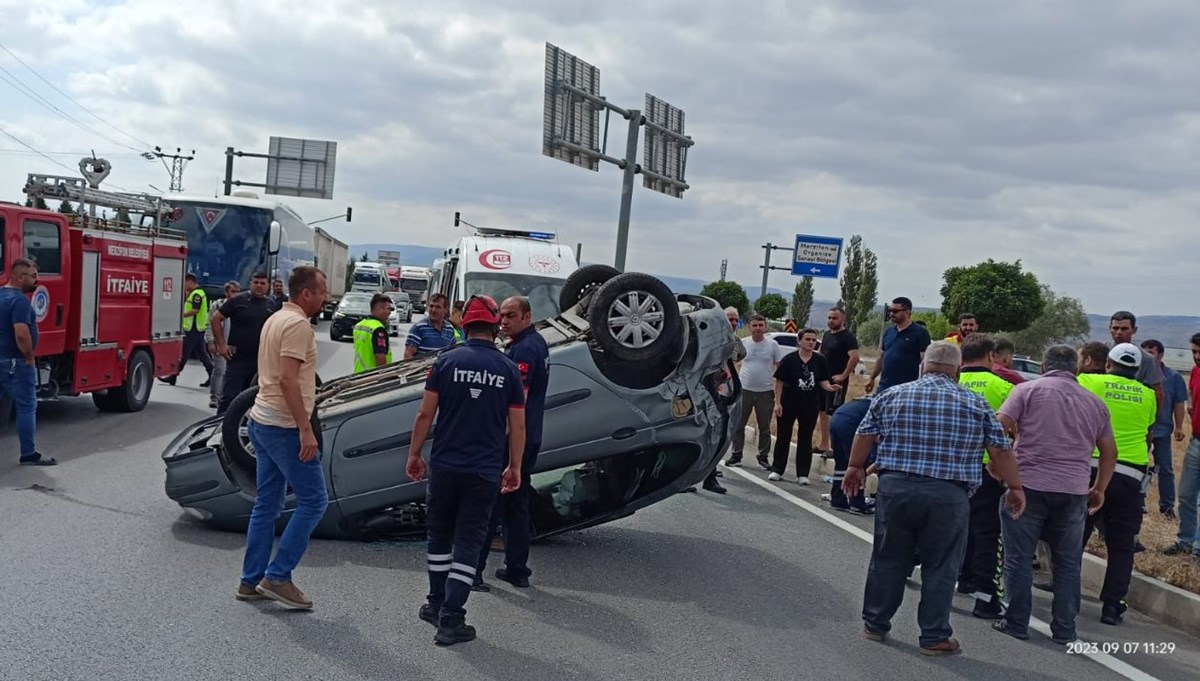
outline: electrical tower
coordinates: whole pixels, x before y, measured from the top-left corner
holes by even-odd
[[[177,148],[176,154],[169,154],[163,153],[161,147],[156,146],[154,156],[160,159],[169,172],[170,180],[169,191],[174,192],[182,192],[182,180],[183,172],[188,162],[192,160],[195,150],[192,150],[189,155],[183,157],[181,148]],[[171,159],[170,167],[167,164],[166,159]]]

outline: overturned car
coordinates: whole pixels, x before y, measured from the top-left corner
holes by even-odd
[[[662,281],[642,273],[619,273],[609,266],[593,265],[577,270],[561,289],[560,314],[534,324],[549,345],[551,369],[545,409],[543,443],[533,478],[532,514],[535,538],[623,518],[703,480],[717,462],[731,438],[740,388],[732,362],[735,338],[721,308],[710,298],[672,293]],[[424,536],[425,484],[411,481],[404,471],[413,424],[432,357],[419,357],[320,384],[314,418],[331,501],[315,535],[328,538],[382,539]],[[239,395],[224,415],[210,417],[187,428],[164,451],[167,495],[197,517],[218,528],[244,532],[255,498],[255,458],[246,434],[246,415],[258,389],[252,388]],[[279,526],[289,518],[295,500],[289,494]]]

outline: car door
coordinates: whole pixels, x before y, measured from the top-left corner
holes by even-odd
[[[20,233],[23,257],[36,263],[38,268],[38,286],[31,296],[31,302],[35,313],[39,336],[36,354],[42,356],[61,354],[65,350],[67,305],[70,293],[68,237],[68,228],[64,220],[56,217],[47,217],[36,214],[25,214],[21,216]]]

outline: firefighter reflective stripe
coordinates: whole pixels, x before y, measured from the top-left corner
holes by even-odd
[[[209,320],[209,305],[207,296],[202,289],[197,288],[187,295],[186,302],[185,312],[197,309],[197,314],[191,317],[185,317],[183,321],[183,330],[190,331],[196,330],[203,331],[207,329]],[[199,308],[193,308],[193,304],[197,301],[199,302]]]
[[[354,373],[360,373],[376,367],[375,354],[373,342],[373,335],[376,329],[384,328],[383,324],[376,318],[368,318],[357,323],[353,329],[353,340],[355,356]],[[392,360],[390,346],[385,361],[390,364]]]

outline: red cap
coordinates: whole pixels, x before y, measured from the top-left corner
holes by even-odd
[[[486,295],[478,294],[472,296],[468,301],[465,306],[461,322],[464,327],[469,324],[479,322],[497,325],[500,321],[499,309],[492,297]]]

